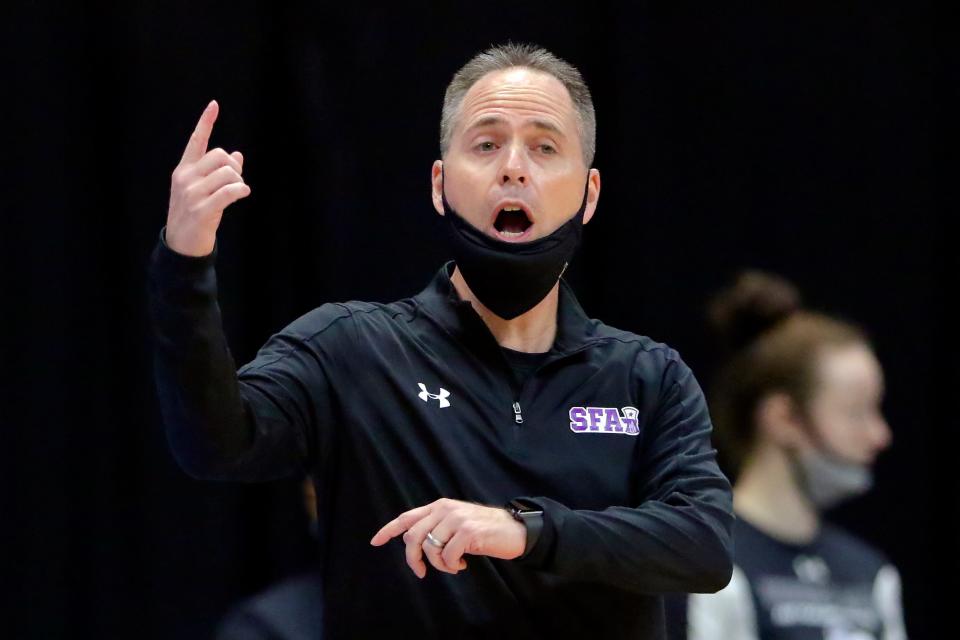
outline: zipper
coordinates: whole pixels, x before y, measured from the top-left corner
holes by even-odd
[[[589,341],[577,348],[548,360],[542,364],[534,371],[526,382],[518,387],[508,383],[509,393],[515,399],[511,407],[515,427],[519,428],[524,422],[521,406],[519,400],[524,397],[524,391],[531,379],[535,377],[544,369],[590,348],[594,342]],[[489,344],[499,352],[500,346],[489,329],[477,315],[471,315],[469,321],[474,322]],[[498,360],[501,366],[501,371],[505,372],[508,380],[513,378],[513,373],[502,353],[498,353]]]
[[[549,360],[545,362],[532,373],[525,383],[518,388],[510,388],[514,391],[516,400],[512,404],[512,412],[514,420],[514,424],[517,428],[524,423],[521,406],[519,400],[524,397],[524,391],[534,377],[544,369],[568,358],[589,348],[592,345],[588,343],[574,350]],[[506,367],[511,378],[513,373]]]

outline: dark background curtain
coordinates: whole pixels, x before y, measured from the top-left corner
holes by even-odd
[[[886,370],[894,447],[878,461],[876,490],[833,514],[837,520],[887,552],[903,573],[908,628],[917,639],[954,627],[949,590],[956,594],[958,485],[955,460],[956,334],[945,303],[956,291],[954,245],[938,195],[949,153],[937,151],[957,77],[947,75],[946,26],[915,2],[891,8],[865,3],[746,13],[715,4],[680,13],[649,5],[474,3],[423,10],[241,0],[233,2],[80,4],[28,3],[3,8],[3,143],[0,153],[3,352],[0,405],[3,638],[206,638],[231,603],[309,565],[314,557],[296,480],[249,486],[195,482],[178,470],[167,448],[154,393],[145,288],[146,261],[165,220],[170,174],[206,101],[216,97],[222,108],[211,145],[243,150],[252,197],[228,209],[219,237],[220,304],[237,364],[250,360],[269,335],[322,302],[349,299],[391,300],[418,291],[447,256],[429,196],[429,168],[436,156],[442,92],[454,71],[479,49],[510,39],[540,43],[580,67],[592,89],[598,114],[598,166],[603,177],[602,200],[570,277],[588,314],[678,347],[707,387],[714,362],[704,319],[705,300],[743,266],[771,269],[797,282],[811,305],[859,321],[868,328]]]

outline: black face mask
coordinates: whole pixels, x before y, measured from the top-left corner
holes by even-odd
[[[455,262],[471,290],[483,305],[500,317],[509,320],[527,312],[543,300],[558,281],[580,243],[587,200],[586,185],[583,200],[578,211],[564,224],[548,236],[524,243],[511,243],[491,237],[468,222],[449,205],[442,191],[442,199],[450,246]]]

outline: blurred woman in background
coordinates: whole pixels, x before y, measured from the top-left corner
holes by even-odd
[[[692,640],[803,639],[831,640],[902,639],[906,637],[902,618],[899,573],[883,555],[858,538],[823,521],[823,510],[867,491],[872,485],[871,467],[877,455],[891,444],[891,432],[880,410],[884,386],[882,369],[865,335],[857,327],[837,319],[802,309],[797,289],[783,279],[759,272],[747,272],[711,303],[710,319],[726,343],[726,358],[709,396],[720,452],[738,469],[734,503],[738,520],[735,530],[735,570],[730,584],[718,594],[689,596],[687,613],[688,637]]]

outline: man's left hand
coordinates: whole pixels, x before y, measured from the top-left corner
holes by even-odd
[[[526,528],[509,514],[506,509],[443,498],[434,502],[403,513],[380,529],[369,542],[377,547],[402,534],[406,549],[406,562],[420,579],[427,575],[423,554],[437,570],[453,574],[467,568],[464,554],[481,555],[503,559],[514,559],[523,554],[526,544]],[[444,545],[439,547],[427,540],[427,533]]]

